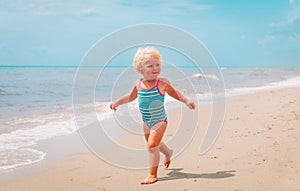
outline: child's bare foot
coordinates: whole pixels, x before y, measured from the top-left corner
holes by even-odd
[[[170,151],[172,151],[167,155],[165,155],[165,160],[164,165],[166,169],[168,168],[171,162],[171,159],[173,152],[172,148]]]
[[[151,175],[150,175],[143,181],[139,183],[142,184],[152,184],[156,182],[157,182],[157,176]]]

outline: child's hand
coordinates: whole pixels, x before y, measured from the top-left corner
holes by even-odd
[[[188,101],[187,99],[186,104],[189,109],[195,109],[196,107],[194,102],[189,100]]]
[[[115,104],[113,103],[110,104],[110,109],[114,110],[115,112],[117,109],[117,108]]]

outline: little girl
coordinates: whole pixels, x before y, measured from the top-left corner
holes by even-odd
[[[161,141],[166,130],[168,121],[164,106],[164,97],[165,93],[178,100],[186,104],[191,109],[195,109],[195,105],[194,102],[190,101],[174,88],[167,79],[158,77],[161,71],[161,56],[157,49],[153,47],[144,47],[138,49],[134,57],[133,66],[137,73],[141,74],[142,78],[136,81],[130,93],[118,99],[114,102],[110,104],[110,109],[115,110],[120,105],[130,102],[138,98],[139,105],[139,109],[141,113],[144,124],[144,135],[147,142],[147,146],[149,154],[150,165],[148,177],[140,184],[151,184],[157,182],[157,174],[160,157],[159,151],[165,155],[165,160],[164,164],[165,168],[168,168],[171,162],[171,157],[174,152]]]

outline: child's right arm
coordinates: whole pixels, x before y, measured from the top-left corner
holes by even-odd
[[[115,111],[116,111],[117,107],[120,105],[128,103],[136,99],[137,97],[137,88],[136,84],[135,84],[130,93],[118,99],[114,102],[110,104],[110,108]]]

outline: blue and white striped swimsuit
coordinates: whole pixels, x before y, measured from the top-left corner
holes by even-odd
[[[138,88],[138,97],[139,109],[141,113],[143,121],[147,124],[148,128],[152,128],[156,123],[161,122],[167,122],[167,118],[164,106],[164,95],[159,91],[158,86],[160,79],[158,79],[154,87],[150,89],[144,89],[140,87],[141,79]]]

